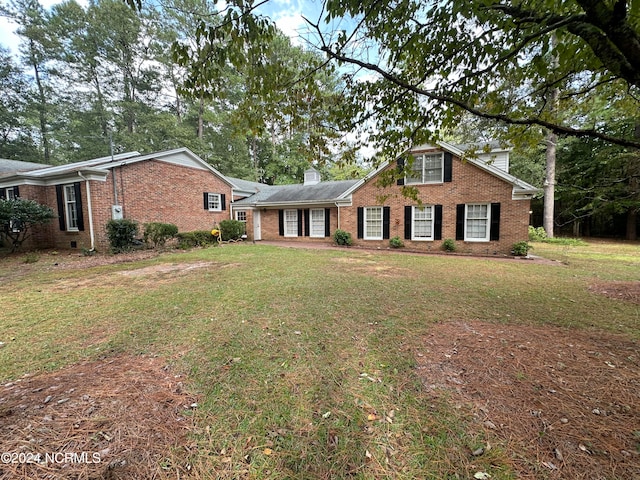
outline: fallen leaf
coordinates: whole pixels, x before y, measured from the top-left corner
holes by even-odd
[[[487,480],[491,478],[491,475],[485,472],[476,472],[474,475],[474,479],[481,480]]]
[[[271,455],[273,453],[272,449],[268,448],[265,448],[263,451],[264,454],[267,455]]]

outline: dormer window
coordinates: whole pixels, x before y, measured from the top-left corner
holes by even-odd
[[[304,185],[314,185],[320,183],[321,179],[320,177],[320,173],[316,170],[312,168],[310,168],[304,172]]]

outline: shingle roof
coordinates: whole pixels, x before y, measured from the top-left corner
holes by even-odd
[[[301,185],[303,184],[273,186],[263,185],[261,189],[255,194],[250,197],[234,202],[236,204],[245,204],[249,205],[258,204],[262,205],[303,202],[311,202],[334,201],[339,198],[342,194],[358,182],[360,180],[345,180],[341,181],[331,181],[323,182],[313,185]]]
[[[0,174],[5,174],[29,171],[50,167],[50,165],[31,162],[22,161],[5,159],[0,159]]]

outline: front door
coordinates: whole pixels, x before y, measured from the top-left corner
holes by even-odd
[[[257,209],[253,211],[253,234],[254,240],[261,240],[261,212]]]

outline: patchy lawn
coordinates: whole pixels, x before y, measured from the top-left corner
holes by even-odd
[[[287,249],[256,245],[238,245],[179,253],[84,257],[42,252],[37,263],[24,264],[20,256],[0,260],[3,318],[0,330],[0,451],[15,454],[0,466],[0,478],[248,478],[478,478],[487,473],[493,479],[530,478],[640,478],[640,365],[638,292],[640,259],[639,248],[605,243],[583,247],[536,246],[535,253],[556,261],[503,260],[336,249]],[[63,462],[24,463],[27,454],[56,454]]]

